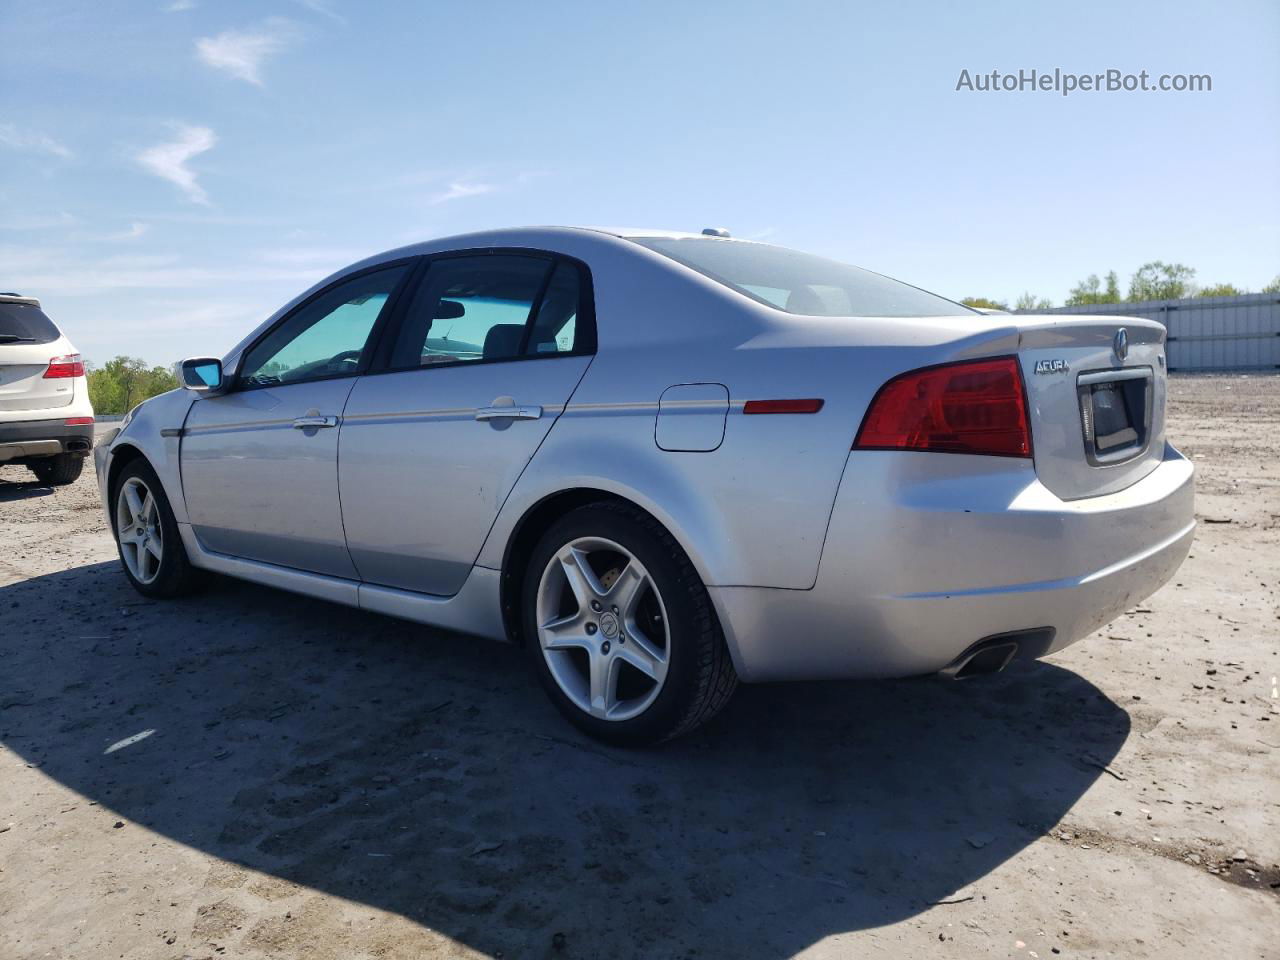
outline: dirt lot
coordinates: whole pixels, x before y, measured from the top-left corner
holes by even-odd
[[[90,477],[55,492],[29,484],[24,470],[0,467],[0,958],[371,957],[1047,957],[1280,958],[1280,525],[1280,377],[1175,378],[1170,435],[1199,465],[1199,537],[1176,582],[1087,641],[1042,663],[979,681],[803,684],[745,689],[709,729],[659,750],[627,753],[589,743],[564,725],[525,672],[520,652],[223,579],[178,604],[147,603],[124,583]]]

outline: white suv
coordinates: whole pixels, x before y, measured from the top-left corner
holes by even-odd
[[[40,482],[56,486],[75,482],[94,443],[94,419],[82,357],[57,327],[43,312],[37,299],[0,292],[0,464],[25,464]]]

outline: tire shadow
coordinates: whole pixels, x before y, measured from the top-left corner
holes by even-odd
[[[132,822],[213,856],[311,888],[401,914],[476,950],[513,956],[791,956],[825,937],[906,919],[974,884],[1054,826],[1115,756],[1130,730],[1126,713],[1077,674],[1043,663],[975,681],[835,682],[746,687],[711,725],[688,738],[648,751],[620,751],[586,740],[560,719],[525,669],[522,651],[218,578],[203,595],[153,604],[130,591],[115,563],[98,563],[0,587],[0,740],[42,772]]]

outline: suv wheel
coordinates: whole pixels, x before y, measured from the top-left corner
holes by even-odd
[[[570,721],[592,736],[618,744],[637,745],[670,739],[694,729],[722,709],[736,687],[737,677],[709,597],[690,560],[666,530],[649,515],[623,504],[593,504],[574,510],[551,527],[534,550],[522,597],[524,635],[534,668],[549,696]]]
[[[84,462],[84,457],[72,454],[60,454],[29,463],[29,468],[40,483],[53,486],[67,485],[73,483],[81,474]]]

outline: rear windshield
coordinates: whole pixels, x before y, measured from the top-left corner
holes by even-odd
[[[635,238],[635,242],[667,256],[759,302],[793,314],[819,316],[912,317],[925,316],[956,316],[974,313],[971,309],[893,279],[847,264],[777,246],[712,238]]]
[[[31,343],[40,344],[52,342],[58,339],[59,331],[38,306],[27,304],[8,302],[0,302],[0,345],[7,343]]]

